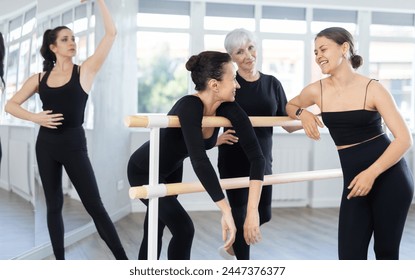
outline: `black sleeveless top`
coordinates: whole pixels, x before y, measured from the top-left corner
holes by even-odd
[[[81,127],[84,121],[84,113],[88,95],[81,87],[80,83],[79,66],[74,64],[71,77],[68,83],[58,87],[50,87],[46,84],[51,71],[47,71],[43,77],[39,82],[39,95],[43,105],[43,110],[52,110],[53,113],[62,113],[64,119],[58,129]],[[40,73],[39,78],[40,80]]]
[[[338,146],[360,143],[366,141],[374,137],[384,133],[382,126],[381,116],[378,111],[365,110],[365,106],[368,86],[373,79],[371,79],[367,85],[363,107],[362,109],[352,110],[347,111],[327,112],[323,112],[323,94],[322,83],[320,79],[321,91],[321,114],[323,122],[327,127],[334,142]]]

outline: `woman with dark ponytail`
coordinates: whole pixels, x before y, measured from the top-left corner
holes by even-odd
[[[260,147],[248,116],[235,101],[235,92],[239,85],[235,79],[236,71],[228,54],[214,51],[206,51],[197,55],[193,55],[186,64],[186,68],[191,72],[191,78],[195,85],[196,93],[185,96],[178,100],[167,115],[177,115],[180,121],[181,128],[165,128],[160,131],[160,143],[159,176],[160,183],[176,183],[182,180],[183,161],[188,157],[197,176],[211,198],[222,212],[222,235],[225,249],[230,248],[235,240],[236,228],[229,204],[225,197],[214,169],[205,151],[215,147],[219,128],[201,128],[201,123],[204,116],[223,116],[229,119],[235,128],[241,131],[239,135],[241,146],[251,165],[248,202],[251,207],[247,219],[246,242],[252,244],[260,240],[258,205],[262,189],[265,161]],[[194,233],[194,227],[191,219],[175,195],[160,198],[159,209],[158,238],[158,258],[160,255],[162,238],[165,227],[169,229],[172,235],[167,254],[169,259],[190,259],[191,249]],[[129,182],[131,186],[145,185],[149,183],[149,141],[134,152],[129,161],[127,170]],[[139,259],[147,259],[148,233],[148,211],[144,223],[144,234],[139,252]],[[143,203],[147,205],[149,200],[142,199]]]
[[[87,211],[91,215],[100,236],[110,249],[116,259],[128,259],[115,228],[101,200],[95,176],[88,156],[85,133],[83,127],[85,105],[95,77],[111,49],[116,36],[116,28],[104,0],[97,0],[103,19],[105,33],[94,54],[87,59],[80,65],[74,65],[73,58],[76,54],[76,45],[73,32],[64,25],[44,32],[43,42],[40,52],[44,59],[43,66],[44,72],[32,76],[24,83],[22,87],[6,104],[6,111],[15,116],[22,119],[31,121],[41,126],[39,132],[36,143],[36,154],[39,171],[45,195],[47,208],[47,222],[55,259],[65,259],[64,244],[64,228],[62,216],[63,197],[62,188],[62,168],[64,167],[80,198]],[[31,113],[20,105],[35,93],[39,93],[43,106],[43,111],[38,113]]]

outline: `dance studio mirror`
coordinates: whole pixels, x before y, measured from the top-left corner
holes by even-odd
[[[58,0],[16,0],[8,1],[6,7],[0,7],[0,29],[5,40],[6,49],[5,70],[5,78],[6,86],[1,98],[1,108],[0,135],[2,151],[0,182],[0,196],[2,232],[0,236],[0,259],[8,259],[23,258],[34,259],[51,251],[46,219],[46,206],[41,182],[37,166],[35,151],[36,139],[39,127],[30,122],[24,122],[4,113],[5,102],[11,97],[27,78],[34,74],[42,71],[42,59],[39,53],[43,34],[46,29],[55,27],[59,25],[66,25],[73,28],[77,18],[85,17],[87,8],[91,9],[91,5],[84,4],[74,8],[73,5],[65,11],[64,7],[61,12],[51,14],[50,9],[59,5],[63,5],[68,1]],[[66,237],[77,234],[92,221],[85,210],[64,170],[63,171],[63,181],[64,202],[63,217]],[[37,94],[23,104],[28,110],[40,112],[43,108]],[[82,49],[83,38],[78,43]]]

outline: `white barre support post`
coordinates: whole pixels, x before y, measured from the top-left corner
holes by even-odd
[[[148,208],[148,233],[157,233],[155,234],[148,234],[148,260],[157,260],[158,255],[157,251],[158,221],[158,205],[159,201],[158,197],[153,197],[149,199]],[[159,150],[160,132],[160,128],[156,127],[152,127],[150,133],[150,148],[149,171],[149,186],[157,186],[159,182],[158,183],[159,173]]]
[[[158,180],[159,176],[159,152],[160,130],[161,127],[167,127],[169,123],[169,120],[167,116],[162,114],[156,114],[148,118],[147,128],[150,128],[150,143],[149,176],[149,186],[157,186],[159,182]],[[158,246],[157,242],[158,222],[158,213],[159,197],[150,197],[148,204],[148,232],[157,234],[148,234],[148,260],[157,260],[158,254],[157,250]]]

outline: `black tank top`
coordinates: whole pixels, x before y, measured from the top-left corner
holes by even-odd
[[[74,64],[71,77],[68,83],[58,87],[49,87],[46,83],[51,71],[47,71],[44,76],[39,82],[39,95],[43,105],[42,107],[44,111],[51,110],[55,113],[62,113],[64,118],[62,125],[58,126],[58,129],[81,127],[84,121],[84,113],[88,95],[81,87],[80,83],[79,66]],[[40,80],[40,73],[39,78]]]
[[[338,146],[360,143],[366,141],[374,137],[384,133],[382,126],[381,116],[378,111],[365,110],[365,106],[368,86],[373,79],[371,79],[367,85],[363,107],[362,109],[352,110],[347,111],[327,112],[323,112],[323,94],[322,83],[320,79],[321,93],[321,113],[323,122],[328,128],[334,143]]]

